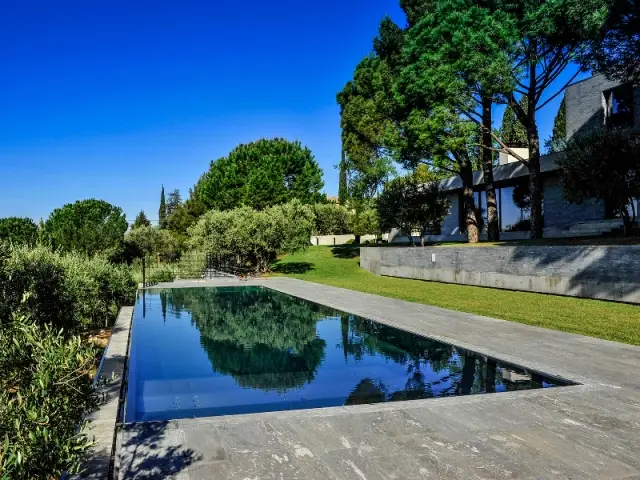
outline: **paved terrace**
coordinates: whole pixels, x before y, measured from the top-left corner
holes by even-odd
[[[566,478],[640,479],[640,348],[627,345],[355,292],[291,279],[272,279],[248,283],[258,284],[434,338],[533,369],[577,381],[583,385],[558,388],[380,404],[171,421],[127,426],[120,436],[117,449],[116,469],[121,479],[175,478],[180,479],[340,479],[373,480],[385,479]],[[214,282],[183,282],[182,286],[214,286]]]

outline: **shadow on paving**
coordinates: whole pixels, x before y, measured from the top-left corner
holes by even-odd
[[[275,264],[272,268],[272,272],[286,274],[302,274],[312,270],[315,268],[313,264],[308,262],[286,262],[284,263],[279,263]]]
[[[180,430],[169,426],[169,422],[150,422],[125,426],[122,435],[122,445],[120,449],[120,463],[116,478],[121,479],[144,479],[144,480],[173,478],[194,463],[199,461],[203,458],[193,450],[184,446],[184,439]]]

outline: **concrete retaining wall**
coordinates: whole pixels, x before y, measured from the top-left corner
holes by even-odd
[[[361,247],[360,252],[360,266],[376,274],[389,276],[516,290],[635,303],[640,303],[640,246],[575,246],[432,247]]]

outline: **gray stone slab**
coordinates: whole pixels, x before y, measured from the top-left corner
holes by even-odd
[[[289,279],[241,282],[262,285],[464,347],[490,356],[583,383],[571,387],[367,405],[181,420],[127,426],[122,433],[122,446],[119,450],[119,479],[175,478],[180,479],[344,479],[367,480],[381,479],[594,478],[610,479],[640,477],[640,348],[631,346],[390,299]],[[195,286],[184,281],[178,286]]]
[[[94,446],[89,453],[87,460],[83,466],[83,473],[72,478],[76,478],[101,480],[107,478],[110,469],[116,432],[116,423],[119,411],[121,390],[128,345],[129,334],[133,312],[133,307],[122,307],[112,329],[112,333],[98,372],[98,384],[97,391],[101,398],[101,403],[98,409],[87,416],[87,420],[91,422],[89,436],[94,442]]]

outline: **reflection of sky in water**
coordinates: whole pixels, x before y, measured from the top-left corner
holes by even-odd
[[[553,382],[511,366],[501,364],[441,343],[259,287],[218,289],[181,289],[146,292],[144,301],[140,295],[135,312],[127,393],[126,422],[141,421],[367,403],[553,386]]]

